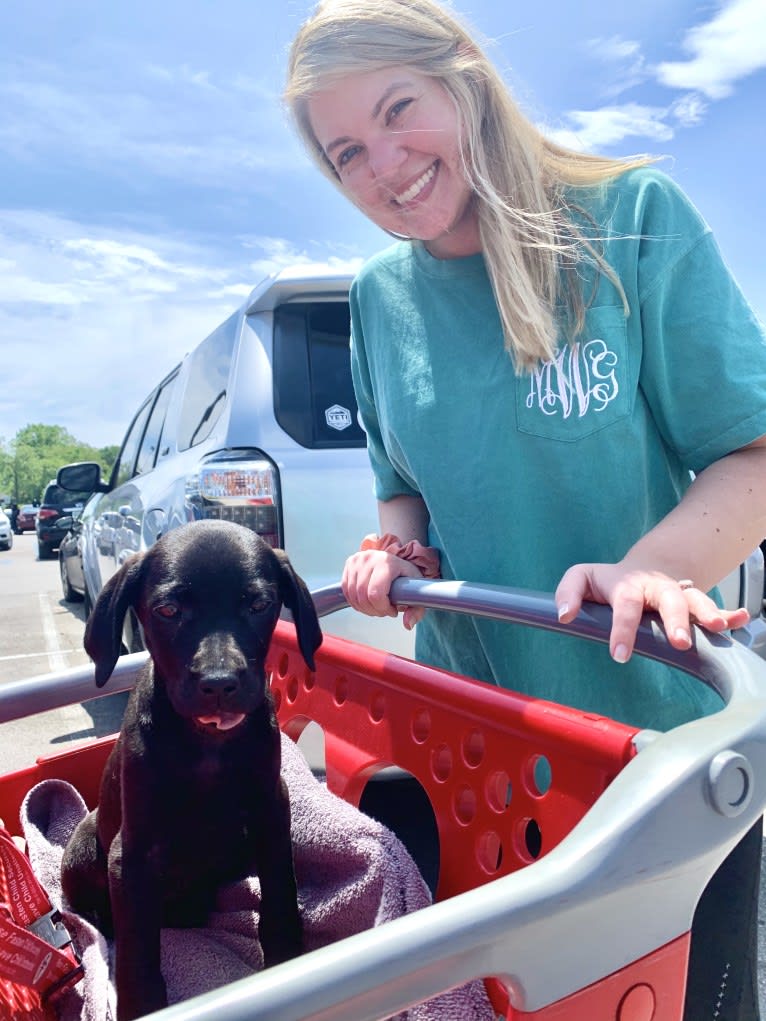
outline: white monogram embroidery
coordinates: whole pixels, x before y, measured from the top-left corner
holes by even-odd
[[[526,399],[526,406],[531,409],[537,406],[546,416],[559,415],[567,420],[575,411],[580,419],[590,411],[599,413],[620,393],[616,373],[618,358],[602,339],[594,339],[583,343],[579,342],[560,349],[554,358],[542,364],[533,371],[530,381],[530,391]]]

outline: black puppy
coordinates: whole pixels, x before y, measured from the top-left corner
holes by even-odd
[[[292,611],[301,651],[310,669],[322,636],[310,593],[285,556],[243,526],[206,520],[170,531],[147,552],[130,559],[102,590],[86,627],[85,649],[96,664],[96,684],[103,687],[117,663],[125,614],[132,607],[141,623],[150,659],[130,695],[120,733],[101,780],[99,807],[78,825],[65,850],[62,868],[63,892],[68,905],[114,938],[118,1019],[127,1021],[168,1005],[160,969],[160,927],[203,926],[222,885],[257,873],[261,888],[260,938],[266,966],[289,959],[303,950],[291,848],[289,800],[280,773],[280,737],[265,676],[264,660],[283,603]]]

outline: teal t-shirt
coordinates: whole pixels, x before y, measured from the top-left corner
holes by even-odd
[[[553,592],[566,568],[581,562],[615,562],[678,503],[695,472],[766,433],[766,337],[720,256],[708,226],[669,178],[652,168],[625,173],[605,186],[571,193],[575,204],[603,230],[604,255],[624,286],[631,314],[625,315],[621,294],[603,273],[597,278],[584,329],[572,346],[562,341],[556,358],[519,377],[504,347],[500,321],[482,255],[437,261],[418,243],[400,242],[370,260],[359,273],[351,292],[353,378],[380,501],[404,494],[422,496],[430,512],[430,543],[441,551],[443,577]],[[721,707],[718,697],[699,682],[675,670],[634,655],[628,665],[615,665],[604,647],[569,636],[430,610],[417,629],[416,656],[424,662],[639,726],[665,729]]]

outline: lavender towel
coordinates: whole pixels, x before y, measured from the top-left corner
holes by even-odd
[[[407,851],[392,832],[331,793],[314,777],[297,745],[282,735],[283,773],[290,792],[294,854],[306,950],[312,950],[429,905],[430,893]],[[259,885],[256,877],[232,884],[221,891],[215,911],[205,929],[164,929],[162,935],[162,966],[171,1005],[247,976],[262,967],[258,931]],[[65,781],[45,780],[29,791],[22,808],[22,822],[32,865],[55,906],[61,907],[60,864],[65,842],[87,809],[77,790]],[[112,948],[96,929],[79,917],[64,910],[64,918],[83,956],[86,978],[60,1001],[60,1021],[110,1021],[116,1016],[110,964]],[[491,1021],[495,1017],[482,982],[475,981],[417,1006],[396,1018],[408,1021]]]

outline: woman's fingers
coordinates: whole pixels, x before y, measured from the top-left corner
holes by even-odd
[[[420,570],[413,564],[399,557],[377,550],[370,550],[353,554],[346,562],[341,581],[342,588],[349,605],[360,612],[373,616],[397,616],[399,610],[391,602],[389,596],[392,583],[398,577],[404,576],[416,578],[422,577]],[[420,608],[407,608],[409,612],[405,614],[404,625],[410,628],[424,615],[416,611]]]
[[[619,663],[627,662],[634,650],[636,636],[643,612],[654,609],[661,618],[669,642],[675,649],[686,650],[692,646],[691,625],[695,623],[713,632],[744,626],[749,620],[749,613],[743,607],[733,611],[721,610],[710,597],[687,580],[676,580],[660,572],[628,570],[618,564],[579,564],[569,569],[562,578],[555,595],[560,621],[567,623],[574,619],[584,601],[594,601],[612,606],[613,614],[609,645],[611,656]]]

